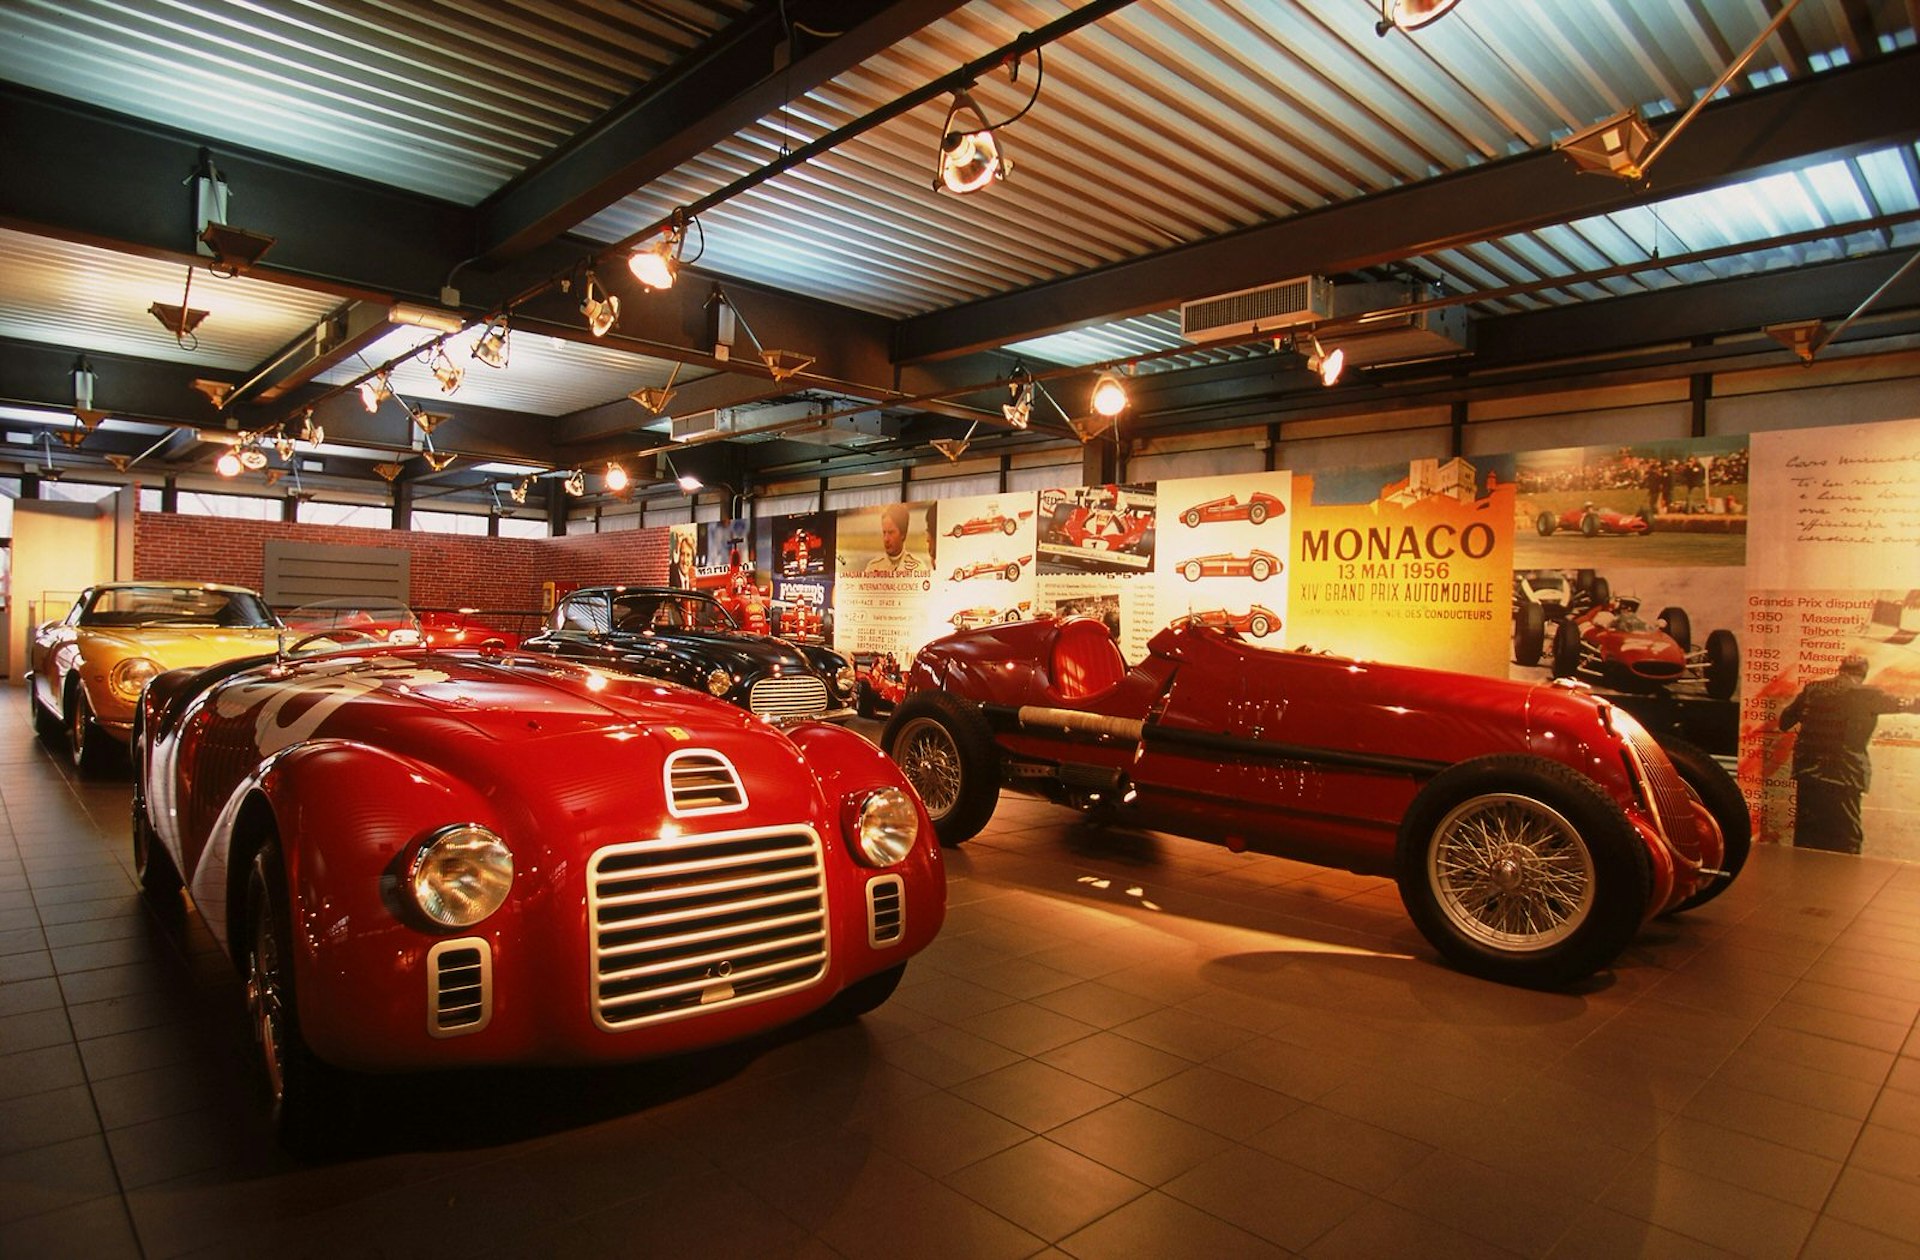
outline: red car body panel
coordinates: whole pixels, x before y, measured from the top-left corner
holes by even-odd
[[[1204,522],[1239,520],[1260,523],[1284,513],[1285,505],[1279,498],[1264,492],[1256,492],[1243,504],[1232,494],[1190,507],[1181,513],[1182,522],[1192,527]]]
[[[1654,876],[1647,917],[1676,905],[1700,886],[1722,857],[1720,832],[1675,778],[1656,785],[1668,809],[1657,818],[1627,770],[1626,741],[1652,742],[1636,722],[1581,687],[1513,682],[1318,654],[1264,649],[1218,630],[1188,625],[1164,629],[1149,643],[1149,656],[1112,686],[1087,698],[1071,698],[1057,690],[1047,665],[1063,622],[1036,621],[956,633],[922,648],[909,673],[909,692],[936,688],[962,700],[1013,710],[1028,706],[1140,720],[1190,736],[1181,740],[1091,739],[1017,725],[995,729],[995,744],[1013,762],[1093,767],[1123,777],[1135,793],[1120,818],[1137,826],[1372,874],[1392,875],[1397,829],[1425,778],[1452,764],[1485,754],[1528,753],[1567,765],[1597,783],[1621,808],[1647,847]],[[1059,779],[1006,771],[1002,787],[1051,797]],[[1300,758],[1233,755],[1234,746],[1277,745],[1301,750]]]
[[[821,1007],[847,984],[899,964],[930,942],[945,915],[943,863],[924,813],[912,851],[894,867],[870,868],[849,857],[850,802],[876,787],[905,783],[867,741],[823,723],[777,730],[735,707],[674,686],[521,656],[383,647],[242,670],[174,671],[147,687],[136,764],[148,815],[216,939],[234,953],[246,870],[260,828],[271,825],[288,882],[300,1031],[321,1058],[357,1070],[633,1060],[716,1044],[789,1022]],[[694,1006],[629,1023],[604,1021],[592,921],[596,861],[641,841],[683,852],[689,837],[725,833],[753,845],[763,836],[816,836],[825,939],[818,974],[762,997],[714,987]],[[433,927],[399,890],[410,855],[442,826],[478,822],[504,838],[515,856],[514,884],[503,907],[471,929]],[[492,1016],[478,1031],[432,1032],[430,958],[437,943],[476,944],[491,961]],[[745,806],[725,812],[671,812],[666,782],[670,756],[694,750],[724,757],[744,787]],[[871,945],[868,886],[898,877],[905,920],[898,941]]]
[[[1279,556],[1255,548],[1245,557],[1226,553],[1191,557],[1176,564],[1173,568],[1190,582],[1206,576],[1249,576],[1262,580],[1282,572],[1285,567]]]
[[[955,567],[950,578],[956,582],[986,576],[992,576],[1015,581],[1024,567],[1032,563],[1033,557],[1029,555],[1013,560],[989,560]]]
[[[1584,532],[1583,522],[1590,514],[1595,520],[1597,534],[1634,535],[1650,532],[1650,526],[1644,516],[1619,512],[1618,510],[1583,507],[1564,510],[1554,521],[1557,531]]]
[[[1258,638],[1281,630],[1282,622],[1278,614],[1260,605],[1254,605],[1244,612],[1235,613],[1225,609],[1219,609],[1196,612],[1177,619],[1177,624],[1192,624],[1253,634]]]
[[[1033,509],[1020,510],[1015,517],[996,514],[971,519],[953,526],[947,533],[954,538],[981,534],[1002,533],[1010,535],[1016,532],[1020,522],[1032,517],[1034,513]]]
[[[1050,540],[1085,549],[1118,552],[1132,552],[1139,548],[1155,521],[1151,513],[1077,505],[1050,529]]]

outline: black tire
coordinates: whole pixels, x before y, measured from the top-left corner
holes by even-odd
[[[1515,663],[1525,666],[1537,666],[1543,653],[1546,639],[1546,623],[1545,610],[1540,604],[1528,600],[1520,605],[1516,613],[1513,634],[1513,656]]]
[[[1563,765],[1528,755],[1498,754],[1460,763],[1439,774],[1417,795],[1402,824],[1396,850],[1396,873],[1402,899],[1417,927],[1444,957],[1470,975],[1534,988],[1567,984],[1608,966],[1629,943],[1643,919],[1651,889],[1651,865],[1644,844],[1619,806],[1597,784]]]
[[[1740,675],[1740,656],[1736,637],[1730,630],[1718,629],[1709,633],[1706,642],[1705,686],[1709,697],[1718,700],[1732,700],[1738,692]]]
[[[1001,522],[1001,528],[1003,533],[1010,536],[1016,533],[1018,526],[1016,521],[1012,519],[1003,518]]]
[[[830,1018],[847,1021],[855,1020],[876,1009],[891,997],[904,975],[907,964],[903,962],[893,967],[857,981],[843,989],[829,1004],[828,1011]]]
[[[1197,527],[1201,522],[1201,515],[1198,509],[1189,508],[1182,516],[1183,523],[1189,527]]]
[[[1257,638],[1264,637],[1270,633],[1273,627],[1269,619],[1264,614],[1256,614],[1250,618],[1249,631]]]
[[[1263,557],[1253,559],[1250,565],[1250,576],[1257,581],[1265,581],[1273,574],[1273,563]]]
[[[1683,608],[1669,607],[1661,610],[1659,617],[1665,631],[1677,644],[1683,652],[1690,651],[1692,644],[1690,618]]]
[[[1248,518],[1251,524],[1256,525],[1263,524],[1268,517],[1268,511],[1264,504],[1256,502],[1250,505],[1248,511]]]
[[[1639,518],[1643,523],[1645,529],[1641,533],[1650,533],[1655,531],[1655,516],[1650,512],[1643,512],[1639,514]]]
[[[1591,538],[1599,534],[1600,524],[1598,514],[1591,512],[1583,514],[1580,523],[1580,530],[1583,536]]]
[[[1021,568],[1018,562],[1010,562],[1002,568],[1002,575],[1005,580],[1012,581],[1017,581],[1021,573]]]
[[[352,1100],[342,1074],[314,1056],[302,1038],[297,1007],[287,883],[275,840],[268,839],[255,854],[249,873],[244,921],[240,926],[244,948],[242,963],[248,1010],[267,1085],[273,1127],[282,1144],[299,1156],[318,1156],[336,1149],[352,1113]]]
[[[1190,560],[1181,567],[1182,576],[1189,582],[1197,582],[1203,574],[1203,568],[1197,560]]]
[[[977,834],[991,818],[999,797],[998,752],[985,718],[972,705],[939,691],[919,691],[907,697],[897,706],[882,734],[881,746],[900,767],[926,807],[942,845],[959,845]]]
[[[1577,625],[1571,620],[1555,623],[1551,649],[1551,673],[1555,678],[1572,677],[1577,674],[1581,658],[1581,643]]]
[[[1702,802],[1720,827],[1725,852],[1718,867],[1722,873],[1713,877],[1668,913],[1678,913],[1692,909],[1716,897],[1730,885],[1743,867],[1751,849],[1751,817],[1748,805],[1735,780],[1702,749],[1677,738],[1665,737],[1658,741],[1684,782]]]
[[[134,773],[134,783],[131,798],[131,835],[134,870],[139,887],[155,909],[171,915],[182,909],[180,895],[184,883],[177,866],[152,826],[145,797],[145,775],[141,757],[140,718],[136,715],[133,742],[131,748]]]
[[[955,525],[949,532],[949,537],[957,539],[963,536],[963,530],[959,525]]]
[[[1609,580],[1595,575],[1590,581],[1587,588],[1591,602],[1590,606],[1607,604],[1611,602],[1611,592]]]
[[[951,580],[957,582],[965,580],[966,574],[962,568],[957,567],[953,572]]]
[[[111,739],[99,726],[84,689],[76,680],[69,688],[66,717],[66,727],[71,761],[81,775],[95,774],[105,769],[116,750]]]
[[[1551,511],[1541,511],[1535,519],[1535,526],[1538,533],[1543,536],[1551,536],[1557,530],[1557,519]]]
[[[877,710],[877,702],[875,694],[871,686],[866,681],[861,681],[857,686],[855,706],[857,714],[862,717],[869,718],[876,716]]]

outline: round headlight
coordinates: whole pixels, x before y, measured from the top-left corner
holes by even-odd
[[[504,842],[491,831],[472,823],[443,829],[421,847],[412,864],[409,882],[416,905],[431,921],[449,927],[467,927],[481,922],[501,907],[511,888],[514,873],[512,856]]]
[[[109,671],[109,685],[117,697],[128,702],[137,701],[146,683],[160,672],[159,666],[150,658],[134,657],[118,661]]]
[[[726,669],[717,667],[708,674],[706,681],[706,687],[710,694],[717,697],[723,696],[734,686],[734,680],[732,676]]]
[[[871,793],[860,805],[855,826],[855,839],[859,852],[871,864],[877,866],[891,865],[901,860],[910,852],[918,832],[918,812],[912,797],[897,787],[883,787]]]
[[[852,694],[857,682],[857,675],[855,669],[848,664],[843,666],[834,674],[833,684],[836,694],[844,697]]]

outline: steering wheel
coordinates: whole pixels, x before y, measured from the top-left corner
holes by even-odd
[[[385,642],[377,633],[351,628],[336,628],[331,630],[310,633],[296,640],[285,649],[287,654],[296,653],[308,645],[320,641],[327,641],[343,646],[350,643],[362,641],[380,643]]]

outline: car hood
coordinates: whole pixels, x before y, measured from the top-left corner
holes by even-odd
[[[142,657],[153,659],[164,669],[210,664],[243,656],[274,652],[280,632],[272,628],[240,629],[199,626],[116,629],[81,629],[79,641],[84,654],[115,658]]]
[[[804,672],[812,667],[808,656],[795,644],[775,636],[735,633],[715,633],[679,630],[662,630],[646,634],[609,634],[606,641],[616,647],[632,646],[637,649],[673,652],[689,659],[728,667],[735,675],[767,672]]]

